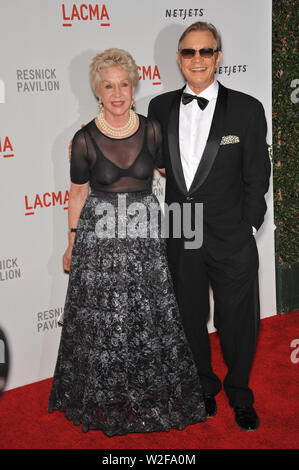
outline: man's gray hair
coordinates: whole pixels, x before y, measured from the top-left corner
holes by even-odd
[[[179,40],[178,45],[178,50],[180,50],[180,45],[183,40],[186,36],[188,34],[191,32],[196,31],[210,31],[213,35],[214,38],[216,42],[216,47],[218,51],[222,51],[222,43],[221,36],[219,32],[213,24],[206,22],[199,21],[192,24],[184,31]]]

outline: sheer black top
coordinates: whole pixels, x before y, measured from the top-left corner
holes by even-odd
[[[162,153],[162,140],[160,126],[156,121],[149,120],[139,114],[139,127],[133,135],[125,138],[112,138],[105,135],[99,130],[94,119],[76,133],[72,141],[70,173],[72,182],[76,184],[83,184],[89,181],[92,190],[97,191],[120,192],[129,192],[147,190],[151,190],[153,171],[155,167],[164,168]]]

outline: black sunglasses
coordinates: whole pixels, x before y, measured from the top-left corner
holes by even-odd
[[[197,51],[196,49],[188,48],[184,49],[182,49],[179,51],[182,57],[186,59],[190,59],[194,57]],[[203,48],[199,50],[198,51],[201,57],[206,58],[211,58],[214,54],[214,53],[219,51],[218,49],[214,50],[211,48]]]

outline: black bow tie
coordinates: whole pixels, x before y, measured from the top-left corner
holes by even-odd
[[[185,105],[189,103],[194,99],[196,99],[199,107],[200,107],[201,110],[204,110],[208,104],[209,102],[209,100],[205,99],[206,98],[195,96],[197,95],[192,95],[187,93],[183,93],[182,98],[182,103]]]

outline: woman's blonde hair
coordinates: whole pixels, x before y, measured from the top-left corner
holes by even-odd
[[[139,81],[139,77],[138,68],[132,56],[126,51],[121,49],[115,48],[110,48],[96,55],[92,60],[90,67],[90,82],[95,95],[97,95],[98,90],[101,79],[100,72],[104,69],[119,65],[123,67],[129,74],[134,88],[138,85]]]

